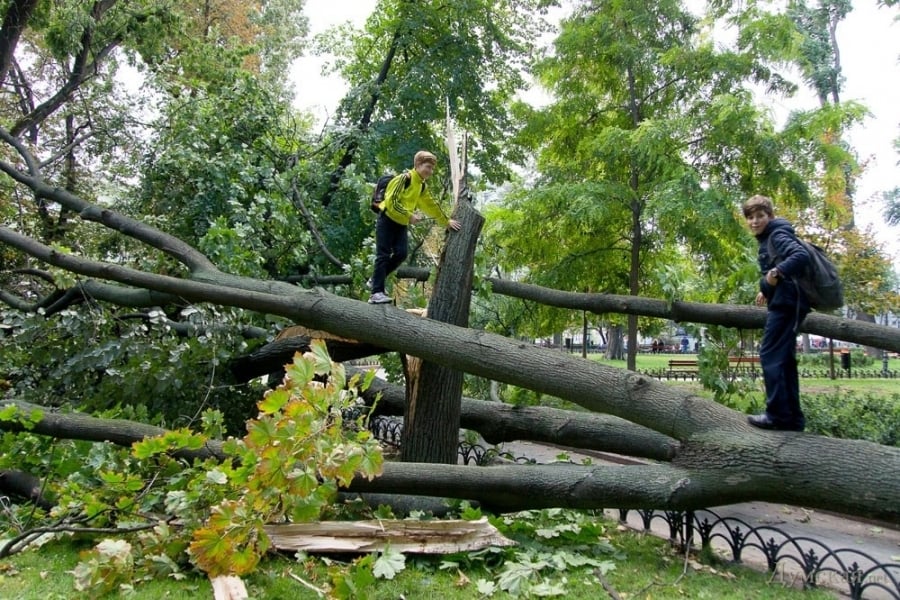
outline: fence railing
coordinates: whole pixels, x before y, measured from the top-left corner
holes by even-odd
[[[639,370],[640,373],[659,380],[682,381],[699,381],[699,369],[683,368],[676,369],[661,368],[657,369]],[[835,379],[895,379],[900,378],[900,371],[896,370],[873,369],[852,369],[849,373],[843,369],[836,369],[834,375]],[[817,369],[800,367],[797,374],[802,378],[817,378],[826,379],[831,378],[831,371],[826,368]],[[741,368],[740,370],[732,371],[727,375],[754,380],[762,376],[761,369]]]
[[[884,598],[900,600],[900,562],[883,562],[865,552],[852,548],[833,549],[819,540],[806,536],[793,536],[780,528],[767,525],[754,527],[740,518],[720,516],[711,510],[679,511],[638,510],[644,530],[649,531],[653,519],[661,519],[668,525],[670,541],[684,548],[688,544],[695,545],[698,541],[701,548],[709,548],[715,539],[722,540],[731,553],[731,561],[741,564],[749,553],[757,553],[763,557],[770,573],[775,577],[780,576],[784,583],[801,583],[805,589],[821,587],[843,590],[853,599]],[[628,510],[620,510],[620,521],[627,522]]]

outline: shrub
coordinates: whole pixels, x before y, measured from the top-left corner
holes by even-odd
[[[871,394],[858,394],[838,389],[833,391],[816,395],[805,396],[801,402],[807,421],[808,431],[838,438],[869,440],[876,443],[893,446],[900,446],[900,394],[894,394],[889,397],[877,397]]]

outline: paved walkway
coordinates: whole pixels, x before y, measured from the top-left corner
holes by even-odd
[[[886,564],[897,563],[897,568],[893,570],[894,577],[900,579],[900,530],[888,525],[849,518],[821,511],[761,502],[751,502],[710,509],[728,525],[713,530],[725,532],[738,526],[746,533],[748,527],[758,530],[762,544],[773,539],[777,544],[786,543],[779,556],[789,555],[795,558],[781,558],[772,579],[787,585],[800,585],[804,579],[799,563],[801,553],[813,550],[819,558],[834,553],[826,564],[841,570],[841,563],[847,567],[856,563],[863,572],[876,563]],[[638,463],[633,460],[606,454],[525,442],[513,442],[500,445],[500,449],[513,455],[531,458],[540,463],[556,462],[560,454],[565,453],[572,462],[579,463],[584,459],[603,464]],[[865,591],[863,598],[875,600],[900,598],[900,592],[882,571],[869,574],[865,581],[876,581],[891,589],[889,593],[870,586]],[[850,587],[841,575],[825,572],[818,577],[818,584],[846,595]],[[765,555],[752,547],[746,547],[741,555],[742,563],[762,571],[768,570]],[[732,553],[725,537],[714,536],[712,548],[726,559],[732,560]],[[670,532],[669,526],[661,517],[651,520],[651,532],[668,539]],[[641,516],[637,511],[629,511],[627,524],[639,530],[645,529]],[[619,519],[619,510],[607,510],[608,515],[614,519]],[[790,542],[785,535],[797,542]]]

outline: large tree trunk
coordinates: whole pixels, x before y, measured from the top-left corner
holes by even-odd
[[[720,418],[717,424],[682,444],[670,463],[625,466],[527,465],[476,467],[422,463],[386,463],[383,475],[372,481],[355,479],[347,490],[353,492],[435,496],[473,500],[498,511],[514,511],[541,507],[695,509],[749,501],[767,501],[828,510],[900,523],[900,449],[861,441],[841,440],[805,434],[766,431],[747,427],[741,419]],[[126,447],[146,436],[163,434],[164,430],[128,421],[99,419],[85,415],[48,413],[29,431],[63,438],[109,440]],[[221,456],[221,443],[212,443],[206,448],[181,454],[187,458]],[[23,425],[14,421],[0,421],[0,429],[23,431]],[[16,402],[27,413],[35,407]],[[0,401],[1,408],[9,401]]]
[[[451,465],[436,468],[421,464],[387,463],[383,475],[373,481],[355,479],[349,489],[360,492],[421,493],[474,500],[501,512],[546,507],[599,508],[655,508],[673,510],[697,509],[749,501],[768,501],[881,519],[900,524],[899,450],[864,442],[759,430],[740,431],[731,427],[725,427],[688,447],[673,464],[632,466],[522,465],[473,468]]]
[[[458,460],[459,423],[463,381],[463,373],[431,362],[410,361],[407,376],[408,402],[405,413],[400,457],[404,461],[455,464]],[[439,268],[427,313],[427,318],[463,327],[468,327],[475,248],[485,219],[466,201],[459,201],[453,217],[461,223],[461,230],[450,234],[442,252]]]
[[[623,333],[623,329],[621,325],[614,325],[609,328],[609,336],[607,349],[605,355],[607,359],[622,360],[625,358],[623,341],[624,337]]]
[[[463,398],[460,404],[459,426],[476,432],[487,442],[493,444],[515,441],[531,441],[661,461],[671,461],[676,454],[680,444],[672,438],[613,416],[536,406],[520,407],[468,398]],[[404,414],[406,402],[404,388],[375,379],[362,396],[371,405],[375,405],[375,415],[396,416]]]

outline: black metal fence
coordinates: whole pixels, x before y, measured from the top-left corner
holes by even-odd
[[[895,379],[900,378],[900,371],[876,369],[853,369],[849,371],[842,369],[835,369],[834,379]],[[675,381],[699,381],[699,371],[695,369],[662,369],[639,370],[640,373],[656,379]],[[798,375],[802,378],[819,378],[826,379],[831,378],[831,371],[826,368],[815,369],[811,368],[798,368]],[[755,380],[763,375],[760,369],[744,369],[740,371],[728,372],[730,376]]]
[[[694,546],[698,540],[701,548],[709,548],[716,539],[722,540],[731,551],[731,560],[740,564],[748,551],[763,555],[770,573],[781,578],[786,583],[802,583],[804,588],[826,587],[836,589],[844,589],[853,600],[879,597],[900,600],[900,563],[894,562],[885,563],[866,553],[853,548],[832,549],[820,541],[807,536],[793,536],[781,529],[767,525],[754,527],[740,518],[722,517],[710,510],[688,511],[669,511],[641,510],[636,512],[640,515],[644,530],[650,530],[653,519],[662,519],[668,525],[670,541],[684,548],[689,543]],[[620,521],[627,522],[628,510],[620,510]]]

